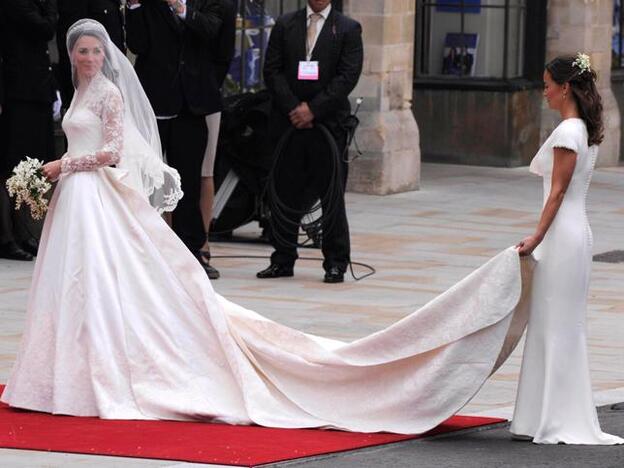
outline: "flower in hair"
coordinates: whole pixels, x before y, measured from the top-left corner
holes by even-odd
[[[586,54],[579,52],[576,57],[572,64],[573,67],[577,67],[581,70],[579,74],[583,74],[585,72],[591,72],[591,66],[590,57]]]

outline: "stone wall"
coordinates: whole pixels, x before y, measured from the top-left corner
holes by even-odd
[[[418,128],[411,109],[414,47],[415,0],[344,0],[344,13],[362,23],[365,48],[364,68],[359,84],[352,94],[352,100],[360,96],[365,98],[358,116],[362,122],[355,138],[364,154],[350,166],[348,189],[352,191],[376,194],[387,194],[418,189],[420,176],[420,156]]]
[[[611,48],[613,5],[613,0],[548,0],[548,23],[546,49],[546,61],[563,54],[575,54],[582,51],[590,56],[593,68],[597,71],[599,77],[597,85],[602,96],[605,110],[605,139],[601,146],[600,153],[597,164],[601,166],[617,165],[619,159],[620,149],[620,112],[614,95],[611,88]],[[542,114],[541,141],[545,140],[552,130],[560,120],[558,113],[549,110],[544,102]]]
[[[512,167],[529,164],[539,146],[540,132],[539,116],[541,111],[541,90],[537,89],[506,91],[484,91],[460,89],[415,89],[414,94],[414,113],[422,131],[421,148],[423,161],[505,167]]]

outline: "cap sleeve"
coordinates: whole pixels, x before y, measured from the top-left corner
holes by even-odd
[[[575,121],[569,120],[561,123],[555,130],[552,135],[551,144],[551,148],[562,148],[578,153],[581,147],[581,143],[582,133],[579,129]]]

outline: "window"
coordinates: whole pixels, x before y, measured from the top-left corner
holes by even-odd
[[[467,81],[474,80],[511,80],[522,78],[541,80],[541,72],[544,63],[546,20],[546,2],[521,0],[418,0],[416,15],[415,79]]]
[[[263,88],[262,73],[265,53],[271,30],[277,18],[283,14],[303,8],[307,5],[307,0],[238,0],[238,13],[236,23],[236,43],[235,54],[224,87],[224,94],[229,95],[257,91]],[[342,1],[332,1],[332,7],[341,10]]]
[[[623,28],[624,22],[624,15],[622,9],[622,0],[614,0],[613,13],[613,25],[612,48],[612,68],[616,70],[624,70],[624,52],[623,48],[624,44]]]

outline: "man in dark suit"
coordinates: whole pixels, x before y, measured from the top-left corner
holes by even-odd
[[[277,190],[280,198],[289,208],[300,210],[306,204],[304,186],[313,190],[318,198],[322,197],[328,186],[329,173],[333,164],[338,164],[339,174],[335,183],[340,185],[341,196],[333,198],[331,207],[325,202],[322,213],[331,215],[324,222],[322,236],[322,249],[324,257],[325,282],[332,283],[342,282],[350,259],[350,241],[344,202],[344,186],[347,168],[342,157],[346,144],[346,132],[342,124],[350,112],[349,94],[357,83],[362,69],[363,49],[360,24],[332,8],[330,0],[308,0],[308,8],[279,17],[272,31],[265,60],[264,79],[275,100],[270,131],[277,137],[293,127],[294,132],[277,173]],[[258,278],[272,278],[293,275],[293,266],[297,257],[296,248],[298,218],[291,213],[289,223],[276,223],[273,243],[275,250],[268,268],[258,273]],[[330,131],[338,147],[339,160],[334,162],[327,139],[319,129],[321,123]]]
[[[181,239],[196,256],[200,257],[199,251],[206,239],[199,206],[201,169],[206,147],[207,133],[205,116],[222,110],[221,96],[210,52],[218,36],[222,23],[222,10],[219,0],[128,0],[126,18],[127,44],[130,50],[137,55],[135,69],[156,114],[163,151],[168,163],[180,172],[184,196],[172,215],[172,227]]]
[[[48,43],[54,36],[56,30],[57,12],[56,0],[1,0],[0,5],[0,41],[3,57],[3,79],[5,98],[2,108],[1,131],[2,157],[0,179],[0,196],[6,197],[5,181],[14,166],[27,156],[46,161],[55,158],[52,104],[56,99],[56,85],[49,56]],[[11,210],[0,213],[1,234],[0,257],[24,260],[30,260],[37,249],[36,235],[40,227],[33,224],[27,211],[15,212]]]
[[[59,16],[56,41],[59,53],[59,80],[61,87],[62,102],[65,108],[69,107],[74,91],[71,74],[71,67],[66,47],[67,30],[79,19],[90,18],[100,22],[105,28],[114,44],[125,53],[125,39],[123,6],[121,0],[57,0]]]

